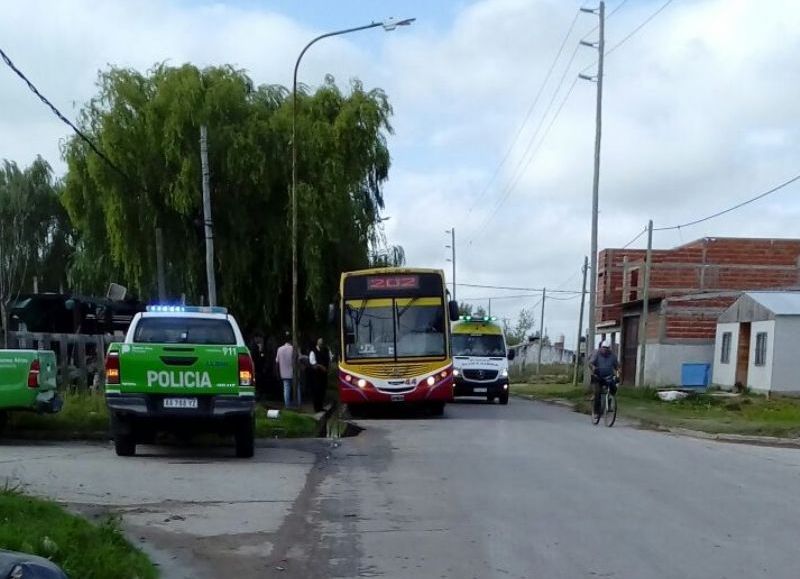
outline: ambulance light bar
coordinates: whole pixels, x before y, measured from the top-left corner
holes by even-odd
[[[201,313],[228,314],[227,309],[223,307],[211,306],[200,306],[168,305],[149,305],[145,308],[147,312],[176,313]]]

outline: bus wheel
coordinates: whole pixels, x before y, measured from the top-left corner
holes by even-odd
[[[436,416],[441,416],[444,414],[445,404],[444,402],[436,402],[431,404],[430,409],[431,415]]]

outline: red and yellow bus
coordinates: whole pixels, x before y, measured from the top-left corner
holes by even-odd
[[[446,403],[453,400],[453,380],[449,322],[458,318],[457,303],[449,301],[442,270],[409,268],[380,268],[342,273],[337,315],[340,335],[339,390],[340,400],[351,408],[378,403],[401,403],[427,406],[434,414],[441,415]]]

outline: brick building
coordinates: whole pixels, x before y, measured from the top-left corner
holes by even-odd
[[[717,317],[738,298],[744,290],[800,288],[800,239],[703,238],[673,249],[652,251],[645,382],[656,385],[679,384],[681,364],[685,362],[712,362]],[[605,249],[598,256],[597,332],[618,345],[623,368],[624,383],[634,383],[639,352],[639,332],[642,308],[645,250]]]

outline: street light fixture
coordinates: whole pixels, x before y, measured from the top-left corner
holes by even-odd
[[[293,351],[297,356],[298,348],[298,292],[297,288],[298,282],[297,247],[297,136],[296,132],[297,118],[297,81],[299,65],[304,55],[312,45],[323,39],[378,27],[382,27],[386,31],[393,31],[399,26],[407,26],[413,23],[417,18],[409,18],[403,19],[389,18],[380,22],[373,22],[366,25],[330,32],[317,36],[307,43],[298,56],[295,64],[293,76],[292,101],[292,169],[291,202],[292,228],[291,233],[292,255],[292,331]],[[297,389],[297,379],[296,364],[294,364],[293,385]]]

